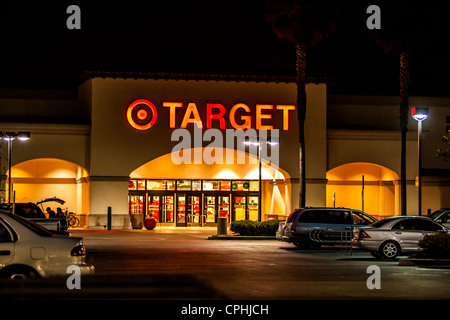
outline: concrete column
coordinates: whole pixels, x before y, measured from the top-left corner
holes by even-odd
[[[112,213],[111,229],[131,229],[130,218],[128,212],[128,185],[129,177],[105,177],[91,176],[89,177],[90,191],[90,211],[88,225],[88,229],[106,229],[108,222],[108,207],[111,207]]]

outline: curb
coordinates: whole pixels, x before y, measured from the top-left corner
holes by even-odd
[[[441,268],[450,269],[450,259],[425,259],[409,258],[405,258],[403,259],[399,259],[399,265],[402,266],[414,266],[432,268]]]
[[[225,235],[215,235],[208,237],[208,240],[276,240],[276,237],[274,236],[247,236],[229,235],[231,236]]]

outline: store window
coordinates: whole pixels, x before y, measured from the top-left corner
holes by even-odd
[[[145,190],[145,180],[137,180],[137,190]]]
[[[259,191],[259,181],[249,181],[249,191]]]
[[[173,180],[168,180],[166,181],[167,189],[168,190],[175,190],[175,181]]]
[[[129,198],[129,213],[132,214],[143,214],[144,205],[143,207],[144,200],[144,197],[140,195],[130,195]]]
[[[199,180],[195,180],[193,181],[192,182],[192,190],[195,191],[201,191],[201,181]]]
[[[145,190],[145,180],[130,180],[129,183],[129,190]]]
[[[233,181],[232,184],[232,190],[235,191],[249,191],[250,186],[250,182],[248,181]]]
[[[137,188],[137,184],[135,180],[129,180],[129,184],[128,189],[131,190],[136,190]]]
[[[220,184],[220,189],[223,191],[230,191],[231,189],[231,181],[221,181]]]
[[[147,180],[147,190],[166,190],[166,181],[164,180]]]
[[[220,189],[220,181],[203,180],[203,190],[206,191],[219,191]]]
[[[180,191],[190,191],[191,189],[191,180],[177,180],[177,190]]]

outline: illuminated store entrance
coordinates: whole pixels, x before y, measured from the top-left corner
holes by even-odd
[[[258,188],[258,181],[250,180],[190,180],[186,179],[170,180],[137,179],[129,181],[129,214],[136,218],[143,219],[148,216],[152,217],[161,225],[174,226],[215,226],[219,217],[227,218],[228,223],[239,220],[249,220],[260,221],[258,206],[260,204]]]

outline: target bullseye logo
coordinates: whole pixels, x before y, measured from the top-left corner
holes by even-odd
[[[127,110],[127,119],[130,125],[134,128],[138,130],[146,130],[152,127],[156,121],[157,117],[157,112],[156,108],[153,103],[145,99],[139,99],[132,102],[129,106]]]

